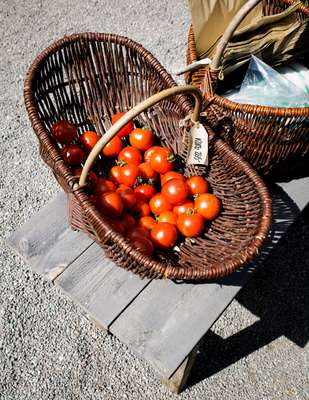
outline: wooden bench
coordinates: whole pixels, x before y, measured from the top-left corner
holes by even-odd
[[[199,342],[228,306],[258,266],[264,262],[286,231],[306,205],[309,199],[309,177],[285,184],[270,186],[273,202],[273,224],[268,239],[258,257],[248,266],[226,278],[206,283],[187,283],[164,280],[153,280],[143,279],[114,265],[109,259],[104,258],[102,250],[83,233],[73,231],[68,227],[66,198],[64,193],[59,194],[36,215],[9,238],[8,243],[24,260],[30,264],[34,272],[40,274],[63,290],[66,295],[76,302],[89,314],[99,327],[105,329],[117,337],[137,354],[149,362],[161,377],[162,382],[175,392],[179,393],[185,384],[194,361]]]

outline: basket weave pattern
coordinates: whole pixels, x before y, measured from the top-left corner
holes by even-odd
[[[188,96],[178,95],[169,100],[165,100],[139,115],[138,122],[149,126],[159,138],[161,143],[171,148],[182,161],[187,175],[204,173],[216,195],[222,200],[223,210],[219,217],[207,226],[202,237],[184,241],[178,249],[162,252],[156,252],[153,258],[146,257],[133,248],[129,241],[112,229],[106,220],[93,205],[86,187],[72,188],[77,181],[62,160],[58,146],[49,134],[51,125],[59,119],[66,119],[76,124],[80,134],[86,129],[92,129],[102,136],[110,126],[111,116],[118,111],[127,111],[139,102],[164,89],[176,85],[171,77],[151,54],[138,44],[127,38],[115,35],[92,33],[82,33],[63,38],[49,47],[36,58],[29,71],[25,83],[25,103],[33,128],[39,139],[41,156],[52,169],[58,181],[68,194],[71,224],[72,228],[82,230],[97,242],[117,265],[149,278],[206,279],[227,275],[252,259],[263,243],[268,233],[271,217],[271,204],[268,192],[262,181],[249,165],[225,143],[211,134],[210,147],[210,167],[185,167],[186,153],[185,128],[179,126],[179,121],[193,111]],[[101,158],[94,167],[98,170],[108,171],[110,164]]]

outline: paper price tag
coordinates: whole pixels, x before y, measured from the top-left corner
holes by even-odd
[[[189,132],[189,136],[191,145],[189,149],[187,163],[190,164],[208,165],[208,133],[204,126],[199,123],[195,123],[192,127]]]

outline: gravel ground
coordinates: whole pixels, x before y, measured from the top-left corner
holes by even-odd
[[[5,247],[3,239],[40,209],[59,190],[51,173],[39,159],[37,141],[30,127],[23,104],[22,86],[26,70],[38,51],[66,33],[90,30],[117,33],[127,35],[140,42],[147,48],[171,71],[176,70],[184,61],[185,48],[189,19],[185,1],[107,0],[72,1],[0,0],[1,32],[0,108],[1,116],[0,200],[2,221],[1,226],[0,323],[0,400],[51,399],[168,399],[177,397],[166,391],[148,365],[137,358],[115,338],[99,330],[78,307],[68,300],[55,288],[30,271],[27,265]],[[308,314],[309,220],[308,213],[301,217],[271,259],[231,305],[204,340],[187,389],[180,395],[179,399],[243,399],[250,400],[273,399],[309,399],[308,364]]]

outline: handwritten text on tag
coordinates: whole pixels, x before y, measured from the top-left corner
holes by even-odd
[[[187,164],[199,164],[208,165],[208,135],[207,131],[201,123],[197,123],[192,126],[189,132],[191,147],[189,150]]]

